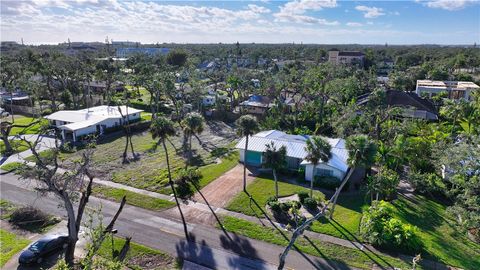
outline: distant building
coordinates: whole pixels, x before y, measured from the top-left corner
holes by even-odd
[[[149,56],[152,56],[160,54],[165,55],[171,50],[168,48],[163,48],[143,47],[128,47],[126,48],[117,48],[116,51],[116,57],[119,58],[127,58],[133,55],[138,54],[145,54]]]
[[[243,101],[239,104],[242,109],[243,110],[248,113],[251,114],[263,115],[266,112],[273,106],[272,100],[269,97],[257,95],[251,95],[248,100]]]
[[[353,64],[363,66],[365,60],[365,56],[362,52],[356,51],[339,51],[335,49],[333,49],[328,52],[329,53],[329,57],[328,61],[331,63],[336,64]]]
[[[141,44],[140,42],[128,41],[113,41],[112,40],[111,45],[116,47],[123,46],[136,46]]]
[[[427,96],[430,98],[441,93],[448,93],[448,98],[457,100],[460,99],[471,100],[471,91],[480,91],[480,87],[476,84],[472,82],[458,81],[443,81],[421,80],[417,80],[416,91],[417,96]]]
[[[407,92],[395,90],[385,90],[386,98],[386,104],[390,107],[395,107],[402,108],[401,113],[397,116],[409,118],[414,118],[428,120],[433,121],[438,120],[437,112],[433,104],[429,101],[420,97],[414,93]],[[357,97],[357,104],[361,106],[366,105],[369,101],[370,93]]]

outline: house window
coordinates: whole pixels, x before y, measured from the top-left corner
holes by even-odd
[[[318,168],[317,170],[316,168],[316,175],[321,176],[333,176],[333,170],[325,169]]]

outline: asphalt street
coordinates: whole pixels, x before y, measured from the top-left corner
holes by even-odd
[[[188,224],[191,240],[186,242],[181,222],[159,212],[151,211],[132,206],[126,205],[115,225],[119,236],[133,236],[133,241],[168,253],[174,256],[182,258],[213,269],[277,269],[279,254],[283,251],[282,247],[270,244],[231,233],[225,234],[222,230],[200,224]],[[59,200],[51,195],[43,196],[34,191],[34,181],[19,180],[17,175],[8,174],[0,176],[0,197],[17,204],[26,205],[31,205],[47,212],[65,218],[65,212]],[[343,264],[339,264],[316,257],[299,253],[292,250],[287,257],[286,266],[293,269],[353,269]],[[104,219],[104,223],[108,223],[118,208],[118,204],[107,200],[91,197],[89,204],[90,209],[101,209]]]

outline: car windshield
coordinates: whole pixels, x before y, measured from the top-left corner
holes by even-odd
[[[39,252],[47,243],[47,241],[38,241],[34,243],[29,247],[29,250],[35,252]]]

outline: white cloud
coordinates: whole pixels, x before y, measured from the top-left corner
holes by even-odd
[[[265,7],[252,4],[250,4],[249,3],[248,8],[254,12],[259,13],[270,13],[271,11],[271,10]]]
[[[382,8],[373,7],[369,7],[361,5],[362,6],[356,6],[355,9],[359,11],[363,12],[365,18],[375,18],[381,16],[386,14],[384,13]]]
[[[472,4],[476,2],[478,3],[478,1],[472,0],[432,0],[425,3],[423,3],[427,6],[431,8],[438,8],[451,11],[458,10],[465,8],[467,5]]]
[[[289,2],[280,7],[280,11],[274,14],[273,14],[277,21],[282,22],[289,22],[302,23],[313,24],[315,23],[325,25],[337,25],[340,23],[337,21],[330,21],[323,19],[310,16],[304,14],[308,11],[316,11],[321,10],[324,8],[333,8],[337,6],[336,0],[295,0],[290,2]]]
[[[359,27],[363,25],[362,23],[354,22],[347,22],[346,25],[348,26],[355,27]]]

